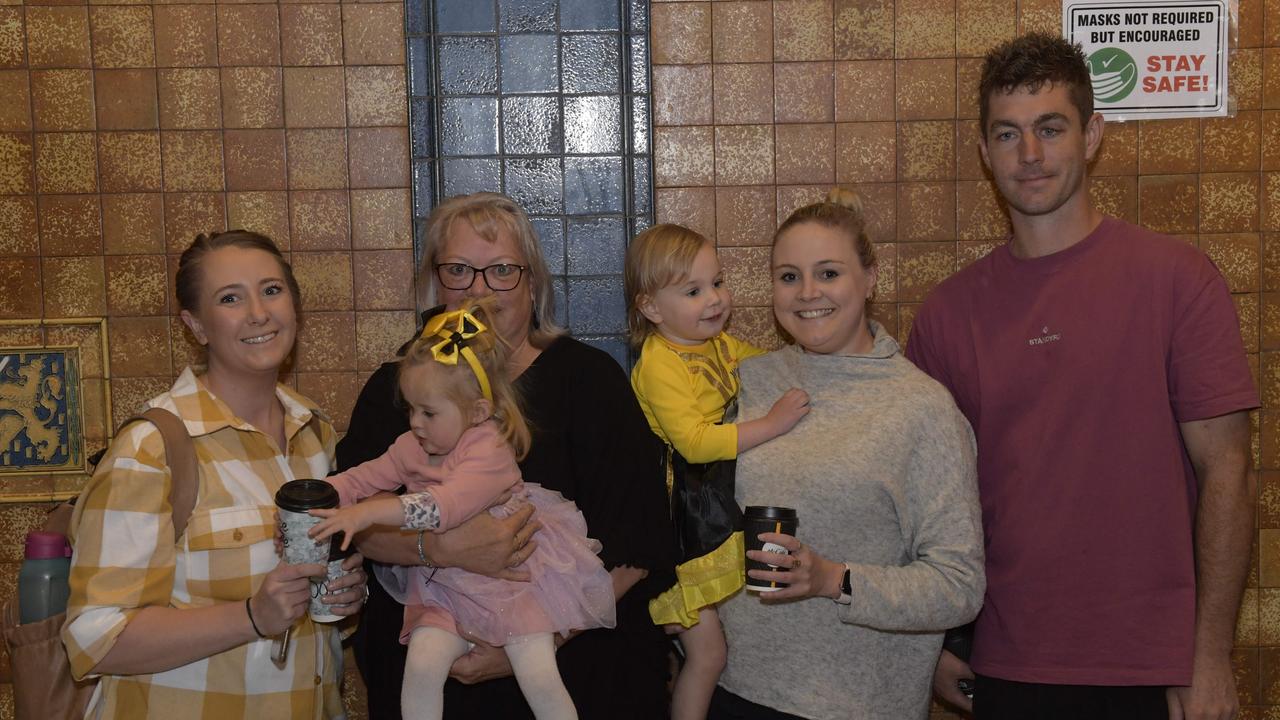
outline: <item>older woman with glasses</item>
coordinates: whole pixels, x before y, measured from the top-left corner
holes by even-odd
[[[557,655],[558,667],[581,718],[648,719],[666,716],[666,643],[662,632],[648,620],[647,601],[673,582],[674,559],[660,451],[620,367],[606,354],[572,339],[554,324],[552,283],[533,230],[523,210],[503,194],[481,193],[445,200],[430,217],[419,279],[426,307],[440,302],[453,309],[466,300],[488,299],[498,334],[510,345],[509,373],[521,394],[533,437],[529,455],[520,463],[523,479],[560,492],[577,503],[586,518],[589,535],[603,543],[602,559],[612,574],[617,605],[617,628],[587,631],[565,640]],[[522,579],[521,565],[537,541],[537,521],[525,513],[501,521],[484,513],[447,533],[368,532],[356,540],[368,558],[401,565],[457,566],[488,575]],[[375,586],[357,640],[356,655],[369,690],[371,719],[398,718],[405,652],[398,643],[403,609]],[[455,664],[445,692],[445,718],[532,718],[501,651],[481,644]],[[338,445],[338,467],[347,468],[381,454],[409,425],[395,398],[396,364],[387,363],[370,377],[354,409],[347,437]]]

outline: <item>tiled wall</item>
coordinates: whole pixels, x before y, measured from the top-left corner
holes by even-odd
[[[584,341],[607,350],[623,365],[628,365],[621,275],[626,239],[652,222],[649,73],[646,0],[415,0],[408,4],[415,222],[421,238],[436,189],[444,197],[485,190],[506,192],[529,212],[553,278],[559,324]]]
[[[302,287],[305,318],[290,382],[321,405],[342,429],[362,381],[414,330],[409,142],[405,80],[404,9],[400,2],[335,3],[307,2],[164,3],[60,0],[26,3],[0,1],[0,319],[107,316],[115,421],[129,416],[143,400],[166,389],[196,351],[176,317],[172,279],[178,254],[196,232],[244,227],[269,234],[289,253]],[[39,522],[41,507],[0,505],[0,598],[12,595],[23,534]],[[0,685],[0,717],[9,717],[9,686]]]
[[[982,53],[996,42],[1028,30],[1059,31],[1061,6],[1057,0],[729,0],[682,2],[654,1],[651,6],[657,219],[690,225],[715,239],[735,297],[734,329],[763,344],[777,344],[769,297],[768,248],[773,231],[793,208],[820,198],[833,183],[854,186],[866,200],[881,267],[872,314],[900,338],[905,338],[918,305],[937,283],[1002,240],[1008,225],[978,156],[976,84]],[[1205,249],[1224,272],[1235,298],[1247,350],[1258,373],[1263,401],[1256,446],[1262,474],[1259,543],[1242,609],[1234,657],[1244,718],[1273,717],[1280,708],[1280,1],[1240,0],[1239,46],[1229,68],[1239,111],[1235,118],[1108,124],[1103,154],[1093,168],[1092,195],[1107,212],[1180,237]]]

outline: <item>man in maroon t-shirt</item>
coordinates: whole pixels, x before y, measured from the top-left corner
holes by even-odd
[[[1013,234],[1008,243],[946,280],[926,301],[915,321],[906,353],[917,365],[949,388],[977,434],[988,587],[969,665],[944,650],[935,677],[935,690],[945,699],[968,709],[956,681],[976,676],[974,706],[979,720],[1010,718],[1231,718],[1238,709],[1230,655],[1254,527],[1248,410],[1259,406],[1229,291],[1212,263],[1195,247],[1103,215],[1089,202],[1086,167],[1102,142],[1104,119],[1094,112],[1089,72],[1080,49],[1059,38],[1034,33],[1011,41],[988,53],[981,78],[981,154],[1009,208]]]

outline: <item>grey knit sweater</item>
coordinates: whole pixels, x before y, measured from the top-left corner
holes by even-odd
[[[980,608],[985,586],[973,434],[946,390],[903,358],[894,339],[874,323],[875,345],[869,354],[857,356],[816,355],[791,347],[745,361],[741,368],[740,418],[761,418],[786,389],[799,386],[811,396],[811,412],[789,433],[743,454],[737,464],[737,498],[742,505],[781,505],[798,509],[798,538],[826,558],[852,565],[852,606],[841,606],[824,597],[768,606],[746,591],[729,598],[720,609],[729,646],[728,665],[720,683],[727,689],[754,702],[807,718],[926,718],[932,677],[944,630],[970,621]]]

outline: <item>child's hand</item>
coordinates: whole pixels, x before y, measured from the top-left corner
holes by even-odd
[[[322,541],[336,533],[343,532],[343,541],[340,550],[347,550],[354,534],[372,525],[372,521],[362,509],[360,505],[339,509],[313,509],[308,511],[311,515],[325,519],[309,530],[308,535],[317,541]]]
[[[806,392],[798,388],[791,388],[776,401],[766,416],[774,423],[779,435],[783,434],[791,430],[809,411],[809,397]]]

